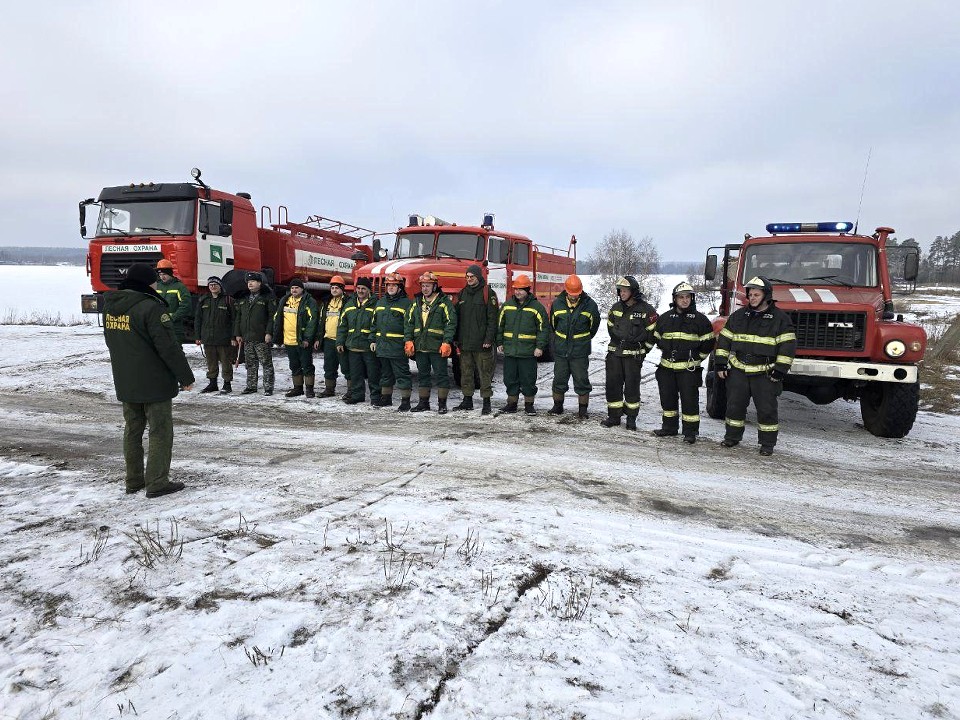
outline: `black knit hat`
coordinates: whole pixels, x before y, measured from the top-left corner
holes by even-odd
[[[223,286],[221,278],[217,276],[210,276],[207,280],[206,284],[209,285],[214,283],[220,285],[221,290]]]
[[[368,289],[372,289],[372,283],[370,278],[363,277],[357,280],[356,286],[364,286],[368,288]]]
[[[132,289],[142,291],[149,291],[150,285],[157,282],[157,271],[150,264],[144,263],[134,263],[127,270],[124,281],[120,285],[120,289]]]
[[[289,287],[296,286],[304,290],[304,282],[298,278],[293,278],[289,283]]]

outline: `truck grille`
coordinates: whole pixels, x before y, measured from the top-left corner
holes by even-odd
[[[127,269],[134,263],[146,263],[154,267],[159,260],[163,259],[162,253],[155,252],[153,253],[105,253],[101,256],[100,275],[102,283],[112,288],[117,288],[125,277]]]
[[[854,312],[812,312],[790,311],[789,314],[796,330],[798,350],[850,350],[859,351],[864,349],[866,330],[866,313]]]

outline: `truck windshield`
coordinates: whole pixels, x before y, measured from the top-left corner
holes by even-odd
[[[476,260],[481,260],[483,256],[483,239],[479,235],[460,233],[449,233],[418,232],[402,234],[398,236],[395,258],[400,259],[432,256]]]
[[[113,202],[103,204],[97,227],[97,236],[150,235],[160,234],[185,235],[192,235],[194,231],[194,210],[195,202],[190,200],[177,200],[175,201],[128,202],[121,203]]]
[[[758,275],[768,277],[773,284],[798,285],[819,285],[828,284],[851,287],[874,287],[878,286],[877,253],[875,246],[862,243],[839,242],[835,243],[811,242],[760,244],[745,249],[742,282],[746,282]]]

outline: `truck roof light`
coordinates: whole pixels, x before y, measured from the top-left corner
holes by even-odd
[[[481,227],[485,229],[492,230],[494,229],[494,225],[495,213],[484,213]]]
[[[422,216],[418,214],[409,214],[408,227],[418,227],[424,225],[424,220]]]
[[[833,232],[844,233],[850,232],[853,228],[853,223],[846,221],[840,222],[798,223],[773,223],[766,225],[766,231],[770,234],[797,233],[831,233]]]
[[[190,173],[192,178],[198,181],[201,176],[201,170],[198,168],[192,168]]]
[[[424,220],[423,224],[427,226],[444,226],[452,224],[433,215],[428,215],[422,220]]]

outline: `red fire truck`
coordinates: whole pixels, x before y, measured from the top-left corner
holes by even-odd
[[[233,295],[245,289],[245,272],[262,271],[268,284],[282,293],[292,278],[304,280],[306,290],[319,294],[327,289],[330,278],[338,274],[349,280],[356,264],[365,264],[380,255],[379,240],[373,231],[316,215],[299,224],[287,221],[287,207],[279,206],[275,225],[270,207],[262,207],[258,217],[248,193],[224,193],[205,184],[198,169],[192,170],[193,183],[142,183],[103,188],[98,198],[80,202],[81,235],[86,237],[86,207],[99,204],[99,215],[87,258],[87,269],[94,293],[82,296],[82,310],[86,313],[102,313],[103,292],[119,286],[128,267],[136,261],[154,265],[164,257],[173,263],[175,273],[194,295],[207,292],[206,278],[216,275],[223,279],[225,291]]]
[[[783,388],[805,396],[817,404],[828,404],[838,399],[859,400],[864,427],[875,436],[903,438],[913,426],[919,403],[918,364],[924,355],[926,340],[924,331],[895,313],[886,247],[887,239],[895,230],[880,226],[872,236],[857,235],[851,222],[777,223],[766,225],[767,237],[745,237],[745,242],[709,249],[704,274],[708,282],[717,278],[719,264],[720,316],[713,322],[716,333],[722,329],[728,315],[746,304],[745,282],[759,275],[773,283],[775,301],[791,318],[797,334],[796,356]],[[708,414],[715,419],[724,418],[726,403],[725,383],[714,374],[714,356],[710,358],[706,380]],[[904,256],[903,278],[908,282],[916,279],[920,256],[914,249]]]

